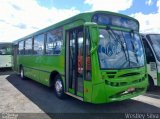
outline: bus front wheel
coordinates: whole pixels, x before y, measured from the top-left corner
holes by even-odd
[[[150,76],[148,79],[148,85],[149,83],[148,87],[148,91],[150,91],[154,90],[154,83],[152,78]]]
[[[58,98],[63,99],[65,98],[64,87],[63,82],[60,76],[61,75],[57,75],[55,78],[54,89],[55,93]]]

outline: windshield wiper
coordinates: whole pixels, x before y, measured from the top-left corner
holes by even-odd
[[[131,62],[129,54],[128,45],[127,47],[127,51],[128,57],[129,65],[131,68]],[[126,42],[126,40],[122,31],[121,32],[122,36],[125,42]]]
[[[137,55],[135,46],[132,40],[131,41],[131,42],[133,49],[136,59],[136,60],[139,65],[138,55]],[[131,38],[135,40],[135,37],[133,29],[132,31],[131,29],[130,33]],[[131,34],[131,33],[133,33],[133,37]]]
[[[120,43],[122,47],[123,51],[125,55],[126,61],[128,61],[130,64],[129,56],[129,54],[127,58],[127,56],[124,45],[123,44],[121,40],[120,39],[119,41],[120,37],[119,35],[114,33],[114,32],[111,28],[107,26],[106,29],[106,30],[110,30],[111,32],[112,33],[108,32],[115,40],[116,41]],[[118,35],[119,37],[119,39],[115,36]]]

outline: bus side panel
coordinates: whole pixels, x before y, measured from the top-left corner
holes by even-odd
[[[12,64],[12,68],[13,70],[18,72],[18,67],[17,62],[18,64],[17,60],[18,52],[18,44],[17,46],[16,44],[12,46],[12,59],[11,60]]]
[[[49,85],[50,79],[49,81],[51,72],[57,71],[55,72],[57,72],[61,75],[62,73],[64,76],[64,55],[60,55],[54,56],[53,55],[49,56],[45,55],[47,56],[43,56],[43,59],[42,57],[41,62],[38,67],[38,68],[43,71],[39,71],[41,72],[40,75],[39,79],[41,83],[46,84],[49,86],[50,84]]]
[[[160,73],[158,73],[157,84],[157,86],[160,86]]]
[[[24,73],[26,77],[30,78],[45,85],[49,86],[50,73],[53,71],[56,71],[60,73],[60,74],[64,74],[64,57],[63,55],[53,56],[48,56],[44,55],[46,56],[20,56],[19,59],[19,66],[20,64],[22,65],[24,69]]]
[[[40,71],[39,74],[39,82],[47,86],[50,86],[49,82],[50,83],[49,81],[50,77],[50,73],[48,72]]]
[[[89,81],[85,81],[84,79],[84,88],[85,86],[84,91],[84,101],[87,102],[91,102],[92,100],[92,83]]]
[[[158,71],[156,67],[157,67],[156,64],[156,62],[149,62],[151,63],[147,64],[147,70],[148,74],[152,79],[154,83],[154,85],[157,85],[158,81],[157,83],[158,79]]]
[[[29,78],[33,78],[31,79],[38,81],[39,80],[38,75],[38,71],[34,68],[36,67],[35,58],[34,56],[19,56],[18,60],[19,64],[19,67],[22,66],[24,70],[24,75]]]
[[[27,67],[24,67],[24,72],[25,74],[24,75],[29,78],[34,79],[35,79],[34,75],[32,75],[31,76],[31,72],[34,74],[34,69],[31,69]]]
[[[0,55],[0,68],[11,67],[12,66],[11,63],[11,55]]]

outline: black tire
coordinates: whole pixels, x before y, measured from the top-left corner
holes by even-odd
[[[60,75],[57,75],[55,78],[54,87],[54,91],[56,96],[60,99],[64,99],[66,96],[64,92],[64,87],[62,79]]]
[[[150,77],[148,77],[148,91],[153,91],[154,89],[154,83],[152,78]]]
[[[23,81],[25,78],[24,74],[24,70],[22,66],[20,69],[20,76]]]

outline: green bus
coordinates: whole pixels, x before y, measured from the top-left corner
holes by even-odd
[[[96,11],[94,12],[82,13],[50,26],[18,40],[14,42],[14,70],[20,73],[21,80],[27,77],[39,82],[47,86],[53,86],[55,93],[58,98],[63,99],[66,94],[76,98],[85,102],[96,103],[104,103],[128,99],[139,95],[145,93],[148,84],[147,79],[145,61],[143,48],[140,36],[139,35],[139,23],[136,19],[120,14],[104,11]]]
[[[151,91],[154,87],[155,86],[160,86],[160,53],[159,55],[160,51],[160,34],[141,34],[143,43],[145,48],[146,56],[147,65],[147,69],[149,81],[149,89],[151,89]]]
[[[0,68],[11,68],[12,67],[11,58],[11,57],[12,43],[6,43],[8,42],[2,43],[1,41],[0,46]]]

